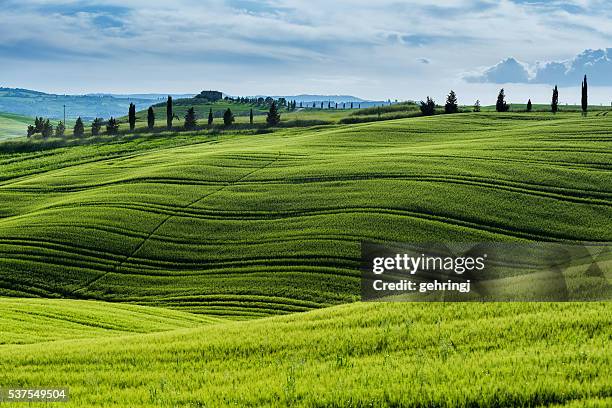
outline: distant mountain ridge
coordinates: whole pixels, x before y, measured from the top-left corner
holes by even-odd
[[[291,95],[271,96],[276,99],[283,98],[298,102],[328,102],[328,101],[336,103],[357,102],[374,102],[350,95],[328,95],[306,94],[301,94],[299,95]],[[258,95],[255,97],[265,97],[265,95]]]
[[[145,93],[125,94],[103,93],[89,93],[84,96],[107,97],[111,97],[121,99],[136,99],[159,100],[166,99],[168,95],[175,99],[184,99],[193,98],[196,94],[175,94]]]
[[[4,112],[33,117],[40,116],[58,120],[63,118],[65,105],[67,119],[74,119],[78,117],[88,120],[98,117],[107,118],[111,116],[126,116],[130,103],[135,103],[141,110],[152,104],[153,99],[131,97],[127,95],[123,98],[107,95],[66,95],[50,94],[38,91],[19,88],[12,88],[0,87],[0,112]]]
[[[75,119],[80,116],[85,120],[92,120],[97,117],[107,118],[112,116],[117,117],[126,115],[130,103],[136,104],[138,110],[143,110],[152,105],[164,102],[168,94],[149,93],[129,94],[95,93],[80,95],[66,95],[52,94],[29,89],[0,87],[0,112],[4,112],[32,117],[41,116],[57,120],[64,119],[64,106],[66,106],[66,119]],[[290,100],[294,100],[298,103],[361,103],[365,108],[375,103],[382,103],[375,101],[369,101],[350,95],[331,95],[302,94],[298,95],[272,96],[276,99],[283,98]],[[192,98],[196,94],[170,94],[175,100]],[[264,95],[256,97],[267,97]]]

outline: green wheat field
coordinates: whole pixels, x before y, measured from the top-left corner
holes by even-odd
[[[31,118],[23,116],[14,114],[0,113],[0,141],[11,138],[22,136],[24,135],[24,129],[28,127],[26,126],[31,123]]]
[[[608,243],[612,241],[612,115],[572,113],[465,113],[348,124],[315,112],[301,114],[303,120],[320,120],[320,125],[258,130],[166,132],[85,139],[74,143],[12,141],[0,145],[0,387],[70,387],[70,402],[23,406],[128,407],[303,406],[314,407],[507,407],[524,406],[603,407],[612,405],[612,307],[609,302],[526,303],[360,303],[360,242],[445,242],[536,241]]]

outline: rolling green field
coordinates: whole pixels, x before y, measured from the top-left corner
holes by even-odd
[[[17,115],[6,113],[0,113],[0,141],[11,138],[18,137],[22,137],[26,135],[27,126],[33,122],[31,118],[24,116]]]
[[[430,304],[426,303],[376,304],[357,303],[306,313],[241,322],[215,324],[195,329],[184,329],[162,333],[29,344],[25,346],[0,345],[0,383],[10,386],[61,385],[70,387],[71,401],[61,406],[189,407],[248,406],[370,407],[404,406],[426,407],[469,406],[473,407],[560,406],[608,406],[612,401],[610,330],[612,319],[609,303],[575,303],[554,304],[538,303]]]
[[[61,299],[36,299],[0,298],[0,345],[11,344],[24,344],[93,337],[108,336],[165,331],[185,327],[195,327],[207,323],[216,323],[218,319],[160,308],[102,302]]]
[[[10,329],[0,332],[0,385],[70,385],[73,406],[458,406],[604,406],[612,404],[611,349],[612,310],[609,303],[342,304],[359,300],[360,242],[585,241],[599,243],[612,241],[612,115],[496,113],[485,112],[401,119],[359,124],[277,129],[270,131],[168,133],[120,137],[70,147],[0,148],[0,296],[17,298],[0,300],[1,323]],[[46,321],[59,332],[39,334]],[[32,322],[31,329],[22,330],[20,321]]]
[[[612,198],[610,135],[612,117],[582,118],[578,115],[462,114],[355,125],[283,130],[265,134],[184,135],[179,138],[138,138],[127,141],[2,156],[0,243],[0,293],[15,296],[63,297],[134,302],[145,305],[162,305],[187,311],[241,318],[301,311],[357,300],[360,240],[367,239],[375,242],[533,240],[609,242],[612,238]]]

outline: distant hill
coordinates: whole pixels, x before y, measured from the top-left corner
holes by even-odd
[[[276,99],[280,98],[284,98],[288,100],[294,100],[298,102],[319,102],[323,101],[326,102],[330,101],[335,103],[356,102],[370,102],[368,101],[354,96],[348,95],[327,95],[305,94],[301,94],[299,95],[294,95],[272,96]]]
[[[148,93],[136,94],[122,94],[94,93],[82,95],[65,95],[51,94],[33,90],[14,88],[0,88],[0,112],[4,112],[31,117],[41,116],[57,120],[63,119],[64,109],[66,105],[66,117],[73,120],[80,116],[85,120],[92,120],[97,117],[107,118],[111,116],[120,117],[126,116],[130,102],[136,104],[138,111],[143,110],[153,105],[165,102],[167,94]],[[318,103],[358,103],[363,108],[387,103],[380,101],[368,101],[351,95],[328,95],[302,94],[298,95],[272,96],[276,98],[283,98],[307,104]],[[195,94],[170,94],[177,104],[198,104],[199,101],[192,99]]]
[[[312,103],[319,107],[321,103],[326,107],[328,103],[335,104],[335,103],[342,104],[347,104],[354,103],[356,108],[367,108],[376,106],[387,105],[391,103],[391,101],[380,101],[368,100],[349,95],[329,95],[307,94],[302,94],[296,95],[273,96],[274,99],[283,98],[289,101],[296,101],[299,105],[300,103],[306,106],[312,106]]]
[[[0,112],[5,112],[32,117],[41,116],[57,119],[63,118],[64,104],[66,108],[66,115],[68,119],[74,119],[79,116],[86,120],[91,120],[97,117],[107,118],[111,116],[122,116],[126,114],[130,103],[135,103],[138,109],[143,109],[157,101],[151,99],[152,95],[139,97],[128,95],[121,96],[99,95],[62,95],[52,94],[31,90],[15,88],[0,88]]]
[[[84,96],[107,97],[111,97],[121,99],[145,99],[149,100],[158,101],[165,100],[169,94],[173,99],[180,99],[193,98],[196,94],[170,94],[151,93],[129,94],[123,94],[101,93],[89,93]]]

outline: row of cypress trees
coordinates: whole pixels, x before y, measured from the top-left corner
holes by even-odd
[[[585,75],[583,80],[581,84],[581,107],[582,115],[586,117],[588,110],[588,87],[587,76]],[[557,113],[559,109],[559,92],[556,84],[552,91],[551,110],[553,113]],[[499,112],[507,111],[510,108],[505,104],[504,99],[503,88],[500,92],[496,106],[496,110]],[[532,102],[530,98],[527,103],[526,110],[527,112],[531,112],[533,108]]]
[[[30,137],[38,133],[39,133],[45,138],[52,136],[55,132],[55,137],[63,137],[65,132],[65,125],[61,120],[55,128],[51,124],[49,119],[40,118],[36,117],[34,125],[29,125],[27,129],[27,136]],[[119,125],[115,118],[112,117],[105,123],[102,118],[95,118],[91,125],[91,133],[93,137],[99,135],[101,130],[104,125],[106,126],[106,133],[112,135],[118,133]],[[85,127],[82,119],[78,116],[73,129],[73,133],[74,137],[83,137],[85,133]]]
[[[110,135],[114,135],[118,133],[119,129],[119,123],[113,116],[105,123],[102,118],[95,118],[91,125],[91,132],[92,136],[96,136],[100,134],[102,128],[105,124],[106,129],[106,133]],[[78,117],[75,123],[73,130],[73,137],[83,137],[85,133],[85,129],[84,124],[81,118],[82,117]]]
[[[458,113],[458,108],[457,97],[454,91],[452,89],[447,97],[444,108],[445,114]],[[588,109],[588,91],[587,76],[585,75],[581,85],[581,107],[583,116],[586,116]],[[435,102],[428,96],[425,101],[420,101],[420,110],[424,116],[434,115],[436,106]],[[496,112],[505,112],[509,111],[510,107],[506,102],[504,89],[502,88],[498,95],[496,103]],[[553,113],[557,113],[559,108],[559,92],[556,84],[552,91],[551,110]],[[531,112],[533,108],[533,105],[530,98],[526,106],[526,111]],[[480,112],[480,101],[477,99],[473,109],[476,112]]]
[[[266,123],[270,126],[274,126],[280,124],[280,114],[275,101],[273,101],[270,106],[267,116]],[[184,129],[188,130],[192,130],[196,129],[198,125],[197,120],[197,116],[194,108],[190,107],[187,111],[184,120]],[[172,129],[173,120],[178,117],[174,114],[172,97],[168,96],[166,107],[166,125],[168,130]],[[233,124],[235,120],[234,114],[229,107],[224,111],[223,118],[224,126],[229,126]],[[153,108],[149,106],[147,120],[149,129],[153,129],[155,122],[155,114]],[[207,122],[208,126],[212,126],[214,119],[212,108],[210,108]],[[252,126],[254,120],[254,116],[253,109],[250,109],[249,116],[249,121]],[[133,130],[132,120],[130,115],[130,129]],[[135,107],[134,109],[134,124],[135,122]]]
[[[196,110],[192,107],[188,109],[184,119],[184,130],[194,130],[198,127]],[[273,101],[268,112],[266,121],[269,126],[274,126],[280,124],[280,114],[276,105]],[[174,114],[172,97],[168,96],[166,107],[166,121],[168,130],[172,129],[174,119],[179,117]],[[136,106],[130,102],[128,113],[128,119],[130,131],[134,131],[136,123]],[[116,119],[112,117],[106,123],[106,128],[107,134],[118,134],[119,125]],[[73,131],[74,137],[80,137],[84,136],[85,130],[84,124],[80,116],[76,121]],[[92,136],[99,135],[104,122],[102,118],[97,118],[92,122],[91,129]],[[147,113],[147,126],[149,130],[153,130],[155,125],[155,113],[153,107],[149,106]],[[225,126],[229,126],[233,124],[235,120],[233,112],[229,108],[224,111],[223,120]],[[51,134],[53,129],[48,120],[45,123],[41,117],[41,124],[41,132],[45,137]],[[214,119],[212,108],[211,108],[208,115],[207,126],[212,126]],[[249,114],[250,124],[253,124],[254,118],[253,109],[251,109]],[[28,135],[30,135],[30,128],[35,129],[31,125],[28,129]],[[58,127],[63,126],[61,122]],[[35,133],[33,129],[31,134]]]
[[[54,129],[48,119],[36,117],[34,126],[29,125],[27,131],[28,138],[38,132],[44,137],[52,136]],[[280,114],[275,101],[272,101],[266,120],[267,126],[277,126],[280,122]],[[452,89],[448,94],[444,108],[446,114],[458,113],[458,103],[456,94]],[[586,74],[581,84],[581,108],[583,116],[587,116],[588,106],[588,85]],[[423,115],[427,116],[435,114],[436,105],[434,100],[428,96],[425,101],[420,101],[420,109]],[[195,110],[192,106],[185,115],[184,129],[193,130],[197,128],[197,118]],[[168,130],[172,129],[174,119],[178,117],[174,114],[172,97],[168,96],[166,107],[166,122]],[[506,102],[504,89],[502,88],[497,96],[496,107],[496,112],[508,112],[510,107]],[[130,102],[128,114],[128,119],[130,131],[134,131],[136,122],[136,106]],[[75,137],[84,137],[85,130],[83,120],[79,116],[72,131]],[[106,133],[112,135],[118,133],[119,125],[115,118],[111,117],[106,123]],[[558,88],[555,84],[552,95],[551,110],[554,113],[558,112],[559,95]],[[92,136],[98,135],[104,123],[102,118],[97,118],[92,122],[91,129]],[[152,105],[147,111],[147,126],[151,131],[155,125],[155,113]],[[230,108],[223,113],[223,121],[225,126],[229,126],[234,123],[235,118]],[[55,130],[56,136],[64,136],[65,124],[60,121]],[[214,117],[211,107],[208,117],[208,127],[213,124]],[[531,113],[533,106],[530,98],[526,106],[526,111]],[[473,111],[480,112],[480,103],[477,99]],[[253,125],[253,111],[251,108],[249,118]]]

